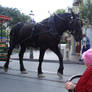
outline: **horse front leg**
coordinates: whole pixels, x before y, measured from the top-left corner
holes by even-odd
[[[39,61],[38,70],[38,77],[44,77],[42,70],[42,64],[44,56],[46,49],[40,49]]]
[[[7,72],[8,70],[9,63],[10,57],[11,54],[14,48],[13,46],[10,46],[8,50],[7,59],[6,63],[4,65],[4,71]]]
[[[57,47],[53,48],[50,49],[58,56],[59,60],[59,67],[57,73],[58,76],[61,77],[62,77],[63,73],[64,66],[63,65],[63,59],[62,55],[60,51],[60,49],[57,45]]]
[[[21,49],[19,53],[20,66],[20,70],[22,74],[27,74],[25,67],[24,69],[23,59],[24,53],[26,49],[25,47],[21,47]]]

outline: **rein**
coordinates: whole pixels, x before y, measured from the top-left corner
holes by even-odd
[[[66,20],[57,14],[53,14],[56,16],[61,20],[65,21]]]

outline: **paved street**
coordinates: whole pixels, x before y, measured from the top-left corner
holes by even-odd
[[[4,74],[0,74],[0,92],[67,92],[64,87],[63,83],[55,82],[53,81],[43,80],[31,78],[27,78],[23,77],[15,76]]]
[[[57,70],[59,66],[58,62],[58,58],[57,57],[54,53],[50,52],[51,53],[46,52],[45,57],[44,59],[48,61],[47,62],[43,62],[43,66],[42,67],[44,74],[45,77],[41,78],[38,78],[37,73],[38,63],[37,59],[38,59],[39,54],[38,52],[34,52],[34,59],[36,60],[29,59],[29,53],[25,53],[24,58],[24,64],[26,69],[28,73],[29,74],[21,74],[19,70],[19,65],[18,54],[12,54],[11,58],[13,58],[9,61],[11,61],[9,67],[9,69],[7,73],[4,72],[3,67],[4,63],[5,63],[4,61],[0,62],[0,92],[52,92],[50,91],[55,92],[67,92],[67,91],[64,87],[64,83],[67,79],[73,75],[80,74],[82,74],[85,70],[85,65],[73,62],[71,62],[67,60],[68,64],[67,62],[66,64],[64,60],[64,74],[62,78],[59,78],[57,75]],[[51,62],[54,61],[56,62]],[[78,62],[80,61],[75,61]]]
[[[85,66],[80,64],[64,64],[65,70],[64,68],[64,73],[63,78],[59,78],[56,73],[58,68],[58,63],[52,63],[44,62],[43,65],[43,70],[45,77],[40,79],[38,78],[37,74],[37,70],[38,62],[24,61],[25,68],[27,69],[28,73],[29,74],[21,74],[19,70],[19,61],[17,60],[11,60],[9,67],[9,71],[6,73],[4,72],[2,68],[5,62],[0,62],[1,69],[0,70],[0,91],[3,92],[31,92],[29,91],[34,92],[52,92],[50,91],[57,92],[67,92],[64,87],[64,83],[67,79],[73,75],[78,74],[82,74],[84,72],[85,68]]]

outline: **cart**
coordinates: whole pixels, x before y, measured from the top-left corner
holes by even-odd
[[[7,37],[6,39],[3,35],[3,28],[2,28],[4,23],[7,21],[11,20],[11,17],[6,16],[2,15],[0,15],[0,61],[6,61],[7,60],[8,46],[7,41]]]

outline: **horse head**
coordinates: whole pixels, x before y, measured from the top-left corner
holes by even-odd
[[[70,31],[68,32],[71,33],[76,41],[80,41],[82,38],[82,21],[80,19],[78,14],[74,14],[72,11],[72,13],[68,13],[60,14],[55,15],[55,18],[56,28],[59,34],[62,35],[62,33],[66,31],[66,30]]]
[[[71,16],[71,17],[68,23],[70,32],[73,36],[76,41],[81,41],[82,39],[82,27],[83,25],[81,19],[80,19],[78,14],[74,14],[72,11]]]

